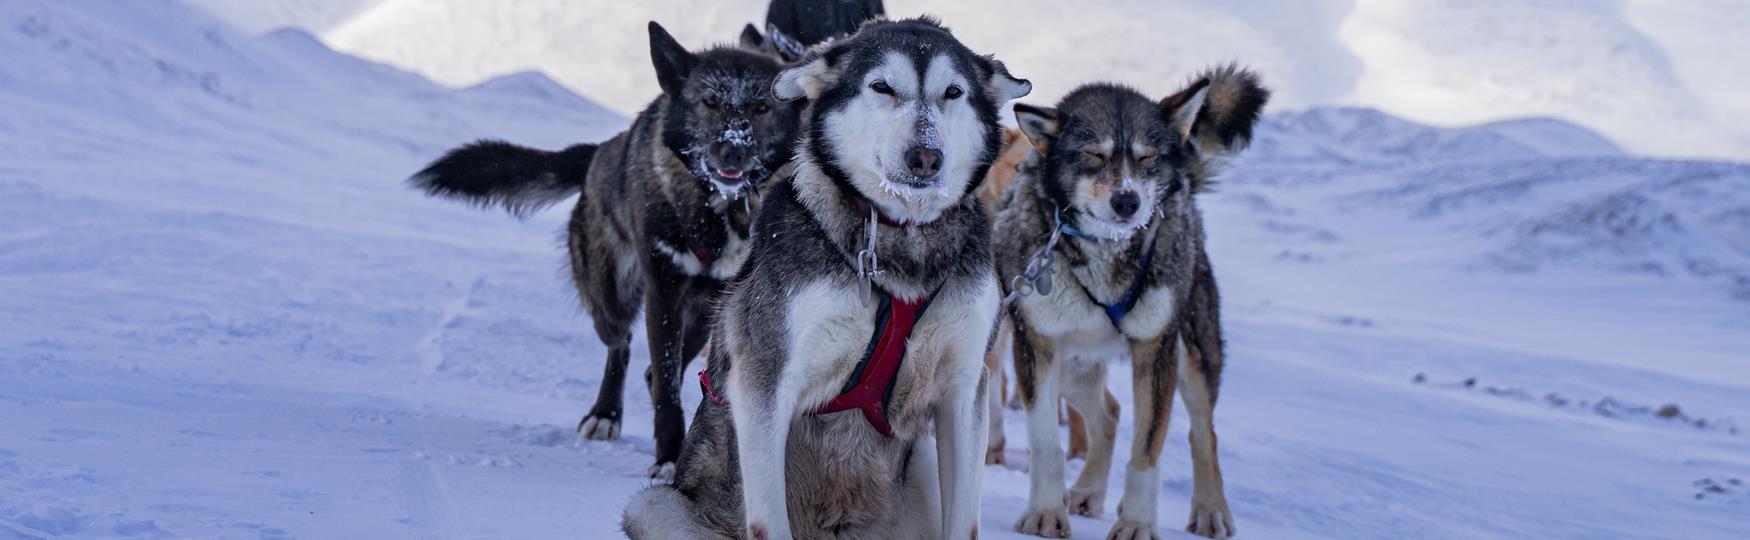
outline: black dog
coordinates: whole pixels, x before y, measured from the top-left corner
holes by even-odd
[[[717,47],[696,53],[684,49],[658,23],[649,24],[652,60],[663,93],[638,115],[630,129],[601,144],[579,144],[558,152],[545,152],[487,140],[456,149],[409,180],[429,194],[502,207],[519,216],[582,192],[567,227],[570,268],[576,289],[609,353],[597,402],[577,427],[586,439],[614,439],[620,434],[623,384],[630,353],[631,327],[642,307],[651,350],[651,369],[646,373],[655,412],[656,464],[648,471],[652,477],[670,478],[681,448],[685,418],[679,396],[680,373],[706,344],[708,305],[747,257],[748,231],[762,183],[791,158],[798,127],[799,105],[772,99],[771,85],[782,67],[777,58],[740,47]]]

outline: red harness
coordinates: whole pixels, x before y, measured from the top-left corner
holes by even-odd
[[[886,413],[898,372],[905,355],[907,342],[916,324],[933,299],[934,295],[915,301],[903,300],[882,290],[882,304],[878,312],[874,333],[863,357],[840,393],[827,403],[808,412],[810,416],[854,410],[860,410],[866,419],[878,432],[887,437],[894,435]],[[710,382],[707,370],[700,372],[701,385],[709,398],[720,405],[727,405],[726,401],[717,394]]]

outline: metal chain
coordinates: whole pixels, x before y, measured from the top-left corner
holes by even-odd
[[[1055,271],[1055,247],[1062,235],[1062,231],[1060,210],[1054,210],[1054,221],[1051,234],[1043,247],[1033,254],[1023,271],[1011,279],[1010,292],[1002,301],[1002,305],[1006,307],[1022,297],[1034,294],[1050,295],[1054,288],[1052,277]]]
[[[872,204],[867,229],[867,248],[857,253],[857,273],[859,278],[861,293],[860,298],[865,308],[869,306],[873,298],[872,278],[883,273],[880,269],[878,257],[876,252],[877,244],[877,211]]]

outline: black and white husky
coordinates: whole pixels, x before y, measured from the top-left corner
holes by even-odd
[[[1205,234],[1194,196],[1209,186],[1217,161],[1245,147],[1268,95],[1251,73],[1230,67],[1202,74],[1187,88],[1158,102],[1128,88],[1106,84],[1086,85],[1065,96],[1055,109],[1015,105],[1018,124],[1035,147],[1008,192],[994,229],[995,259],[1001,276],[1020,276],[1004,284],[1016,300],[1006,309],[1014,327],[1013,354],[1019,395],[1026,407],[1031,455],[1031,489],[1028,508],[1016,526],[1021,532],[1049,537],[1069,537],[1069,512],[1098,517],[1103,511],[1119,411],[1106,401],[1105,376],[1108,359],[1129,357],[1134,391],[1134,441],[1116,524],[1107,537],[1124,540],[1157,538],[1155,508],[1160,484],[1157,466],[1175,387],[1189,410],[1195,491],[1187,531],[1222,538],[1235,532],[1222,486],[1212,416],[1223,358],[1217,289],[1204,247]],[[1058,437],[1059,390],[1065,401],[1082,415],[1089,440],[1088,460],[1074,486],[1065,494],[1063,450]]]
[[[985,351],[1000,301],[990,258],[989,221],[974,191],[999,150],[1003,135],[996,116],[1002,103],[1029,92],[1031,84],[1011,77],[999,62],[971,52],[933,19],[871,22],[852,37],[820,47],[778,77],[773,91],[782,99],[810,99],[794,176],[765,195],[747,264],[722,298],[705,382],[708,395],[695,416],[672,486],[655,486],[639,494],[626,509],[624,528],[633,538],[968,538],[976,535],[985,433]]]
[[[684,424],[679,375],[706,343],[708,303],[747,258],[749,229],[762,183],[791,158],[800,116],[799,106],[773,98],[772,82],[783,67],[775,57],[742,48],[718,47],[694,53],[681,46],[658,23],[649,25],[651,56],[663,93],[638,115],[630,129],[601,144],[579,144],[558,152],[545,152],[487,140],[454,150],[409,180],[430,194],[503,207],[520,216],[581,192],[567,228],[570,267],[576,291],[593,320],[596,333],[609,349],[603,382],[596,402],[577,427],[582,438],[611,439],[619,437],[623,388],[634,320],[642,309],[651,353],[651,369],[646,373],[655,412],[656,464],[650,468],[651,477],[668,478],[681,451]]]

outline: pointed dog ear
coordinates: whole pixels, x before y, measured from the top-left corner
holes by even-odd
[[[826,88],[837,81],[837,74],[827,56],[817,52],[804,59],[800,64],[780,72],[773,84],[773,96],[780,101],[790,101],[802,98],[816,100]]]
[[[696,62],[696,58],[682,46],[657,22],[651,21],[648,26],[650,38],[650,49],[652,61],[656,71],[658,81],[664,93],[672,97],[679,97]]]
[[[765,39],[756,27],[750,23],[745,25],[739,37],[739,44],[741,47],[753,50],[767,50],[765,47]]]
[[[1217,157],[1241,150],[1249,144],[1254,128],[1270,95],[1254,73],[1232,64],[1205,71],[1187,88],[1163,100],[1161,106],[1169,121],[1181,136],[1195,144],[1200,152],[1210,157]]]
[[[1030,143],[1041,153],[1046,153],[1059,134],[1061,126],[1058,119],[1058,114],[1055,109],[1049,108],[1036,107],[1016,102],[1013,107],[1020,130],[1028,138]]]
[[[1010,101],[1028,95],[1032,88],[1030,81],[1012,76],[1007,70],[1003,63],[992,58],[986,57],[990,65],[991,75],[988,84],[992,91],[992,95],[1002,102]]]
[[[1189,141],[1199,113],[1202,111],[1209,82],[1208,78],[1199,78],[1186,88],[1163,99],[1160,105],[1161,109],[1174,133],[1183,141]]]

